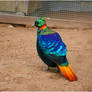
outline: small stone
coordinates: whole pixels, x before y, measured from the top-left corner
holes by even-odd
[[[13,26],[11,25],[9,25],[8,28],[13,28]]]
[[[45,71],[49,70],[49,67],[45,67],[44,66],[43,71]]]

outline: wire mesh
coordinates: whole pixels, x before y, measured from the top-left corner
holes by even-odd
[[[12,0],[14,1],[0,1],[0,12],[8,13],[13,14],[18,14],[22,16],[33,16],[40,17],[45,16],[47,17],[59,19],[70,20],[82,21],[87,22],[92,22],[92,1],[76,1],[78,0],[74,1],[50,1],[52,0],[48,1],[34,1],[26,0],[22,1],[16,0]]]
[[[28,15],[31,16],[35,16],[39,17],[37,16],[41,17],[44,16],[54,18],[60,19],[71,20],[81,21],[88,22],[92,22],[92,16],[91,18],[92,14],[92,1],[42,1],[40,2],[41,6],[40,8],[34,7],[36,9],[32,12],[29,12]],[[33,1],[36,3],[38,2]],[[32,10],[32,7],[31,8]]]

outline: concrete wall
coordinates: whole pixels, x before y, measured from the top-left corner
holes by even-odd
[[[0,1],[0,11],[13,11],[11,12],[15,11],[15,2],[13,1]]]
[[[14,0],[10,1],[0,1],[0,11],[5,11],[9,12],[7,11],[12,12],[18,12],[16,11],[21,12],[26,12],[26,2],[25,1],[21,1]]]

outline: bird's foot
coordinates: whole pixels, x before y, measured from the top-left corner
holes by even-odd
[[[60,72],[59,68],[57,66],[57,72]]]
[[[49,67],[45,67],[44,66],[43,71],[48,71],[49,69]]]

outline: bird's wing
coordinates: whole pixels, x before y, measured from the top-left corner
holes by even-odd
[[[38,40],[38,41],[40,48],[45,55],[49,58],[55,61],[59,61],[59,60],[61,56],[65,56],[66,54],[66,50],[67,52],[66,46],[63,42],[61,38],[58,33],[52,33],[54,34],[44,35],[39,35]]]

